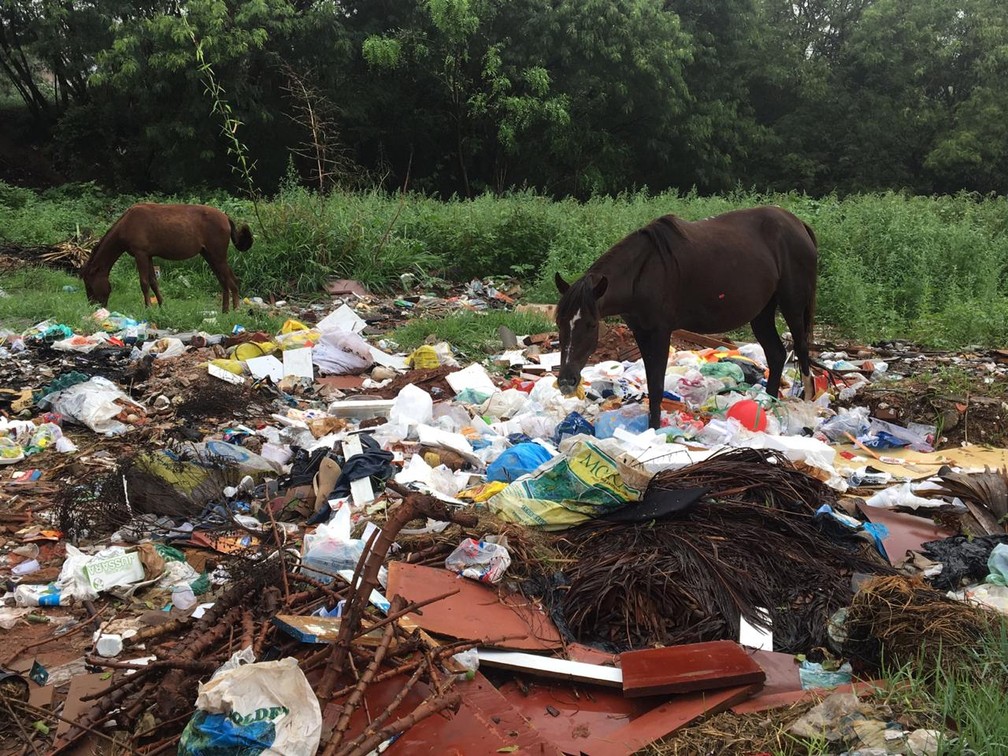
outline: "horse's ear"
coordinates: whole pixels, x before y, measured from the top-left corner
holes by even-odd
[[[602,276],[599,281],[595,283],[594,290],[594,295],[596,299],[601,298],[605,293],[607,289],[608,285],[608,280],[606,276]]]
[[[555,284],[560,294],[565,294],[570,287],[570,284],[565,281],[558,271],[555,274]]]

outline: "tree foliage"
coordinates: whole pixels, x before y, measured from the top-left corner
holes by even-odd
[[[174,190],[197,185],[243,187],[253,173],[262,191],[274,189],[292,166],[306,184],[323,188],[349,183],[353,173],[375,177],[387,186],[466,196],[529,187],[557,195],[586,196],[638,188],[722,191],[740,186],[825,194],[891,188],[922,192],[998,192],[1008,177],[1008,89],[1008,4],[995,0],[394,0],[0,0],[0,77],[22,103],[63,174],[123,188]],[[236,155],[247,161],[236,173]]]

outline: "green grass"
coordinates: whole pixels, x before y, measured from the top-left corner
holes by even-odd
[[[465,312],[441,318],[417,318],[392,332],[391,337],[405,350],[409,351],[424,343],[430,335],[437,341],[447,341],[458,352],[467,358],[474,359],[502,351],[502,346],[496,330],[502,325],[508,327],[518,336],[553,330],[555,325],[545,317],[535,314],[494,311],[482,312]]]
[[[968,663],[943,664],[939,653],[937,662],[926,663],[925,658],[935,659],[934,654],[923,654],[919,660],[905,665],[891,674],[890,679],[894,684],[893,695],[901,696],[903,706],[915,706],[936,716],[937,721],[954,723],[955,737],[940,744],[940,753],[946,756],[963,756],[976,753],[1008,753],[1008,715],[1004,710],[1004,701],[1008,691],[1008,625],[1004,622],[980,643]]]
[[[186,285],[188,269],[181,266],[177,269],[162,270],[162,290],[165,300],[164,307],[144,308],[136,272],[126,267],[130,259],[114,267],[112,279],[113,289],[108,308],[138,320],[148,320],[152,326],[180,331],[191,330],[204,330],[211,333],[229,333],[236,324],[251,330],[277,331],[285,318],[258,307],[245,305],[227,314],[220,313],[221,300],[218,293]],[[90,333],[99,328],[92,315],[97,308],[87,303],[82,282],[78,278],[47,268],[27,266],[19,270],[0,274],[0,288],[8,295],[0,298],[0,328],[20,332],[30,326],[47,319],[70,326],[76,331]]]
[[[130,204],[141,199],[210,203],[251,224],[257,241],[247,253],[230,253],[244,295],[283,298],[317,296],[327,278],[356,278],[378,292],[396,290],[402,273],[412,273],[420,283],[439,277],[455,281],[513,274],[526,284],[526,301],[555,302],[554,272],[576,278],[613,242],[656,217],[672,211],[690,220],[757,204],[780,204],[812,225],[819,239],[820,261],[817,321],[837,335],[872,342],[900,337],[939,347],[1004,344],[1008,332],[1008,197],[916,197],[893,193],[815,199],[799,194],[762,194],[740,191],[724,196],[637,193],[578,202],[549,200],[531,193],[442,201],[417,195],[390,195],[376,191],[322,195],[292,186],[260,204],[258,218],[249,202],[215,192],[166,197],[110,196],[91,185],[72,185],[40,193],[0,184],[0,240],[28,245],[52,244],[80,235],[100,235]],[[190,287],[210,293],[217,283],[200,261],[182,269]]]

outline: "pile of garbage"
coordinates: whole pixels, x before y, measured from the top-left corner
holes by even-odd
[[[649,429],[641,360],[593,360],[574,397],[558,391],[556,334],[501,334],[500,352],[473,364],[436,340],[404,353],[383,334],[388,307],[351,294],[314,318],[291,316],[277,333],[168,333],[113,312],[97,311],[92,335],[47,320],[21,333],[2,333],[0,409],[0,575],[6,582],[0,637],[9,636],[0,687],[11,716],[0,734],[59,754],[81,742],[116,741],[138,753],[207,754],[239,745],[288,754],[365,754],[388,746],[495,753],[528,748],[553,753],[632,752],[713,711],[792,703],[826,687],[857,696],[857,675],[872,677],[886,648],[905,655],[908,632],[897,616],[880,617],[872,600],[912,579],[902,612],[939,610],[958,644],[980,635],[1008,605],[1008,482],[1003,452],[966,447],[937,451],[939,428],[878,418],[858,399],[865,390],[900,379],[885,361],[822,354],[815,401],[770,398],[762,388],[767,366],[760,347],[679,332],[668,362],[661,428]],[[487,282],[474,282],[457,302],[414,297],[393,308],[511,307],[513,298]],[[911,730],[887,741],[900,753]],[[588,691],[595,707],[582,707],[578,691]]]

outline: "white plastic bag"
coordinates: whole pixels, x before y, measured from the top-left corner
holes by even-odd
[[[485,583],[498,583],[511,562],[510,555],[506,547],[506,537],[502,543],[497,543],[487,539],[478,541],[468,537],[446,558],[445,567],[465,577]]]
[[[364,550],[365,541],[351,538],[350,504],[344,500],[335,512],[330,521],[321,525],[312,533],[304,537],[304,551],[301,561],[304,574],[323,583],[329,583],[340,570],[354,570]],[[310,569],[316,567],[320,572]]]
[[[288,657],[278,661],[244,664],[216,675],[208,682],[200,685],[196,703],[197,710],[183,732],[178,750],[179,756],[206,756],[226,752],[275,756],[315,756],[321,737],[322,718],[319,703],[296,659]]]
[[[323,331],[312,352],[312,361],[323,374],[344,375],[360,374],[370,368],[374,361],[368,343],[356,333],[340,330]]]
[[[399,393],[395,399],[389,414],[391,423],[405,429],[415,425],[428,424],[433,421],[433,400],[427,392],[413,384],[407,384]]]
[[[56,412],[99,433],[107,435],[116,435],[125,433],[130,427],[115,418],[126,409],[135,408],[142,412],[143,406],[134,401],[107,379],[99,377],[93,377],[87,381],[50,394],[44,397],[42,402]]]

